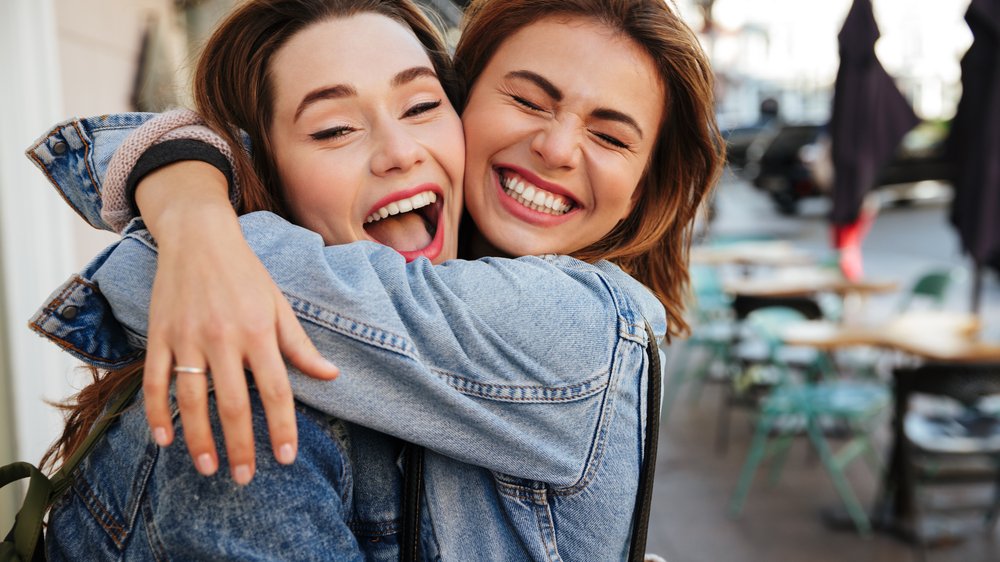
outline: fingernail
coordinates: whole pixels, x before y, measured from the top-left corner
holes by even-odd
[[[295,451],[294,447],[290,444],[286,443],[279,447],[277,460],[282,464],[288,465],[293,463],[295,458]]]
[[[237,484],[244,485],[250,482],[251,478],[251,473],[249,465],[237,465],[233,471],[233,478]]]
[[[324,359],[323,361],[326,367],[330,370],[339,373],[339,369],[335,364],[328,360]]]
[[[156,427],[153,431],[154,440],[159,446],[163,447],[168,445],[167,438],[167,433],[164,427]]]
[[[204,453],[197,457],[197,463],[199,471],[202,475],[208,476],[213,475],[216,469],[214,461],[211,455]]]

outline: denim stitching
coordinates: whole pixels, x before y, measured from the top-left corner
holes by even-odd
[[[441,369],[432,368],[431,370],[441,377],[446,383],[464,394],[503,402],[526,403],[539,403],[568,402],[581,400],[602,392],[607,386],[610,373],[603,372],[592,378],[573,385],[562,387],[547,387],[539,385],[508,385],[480,383]]]
[[[283,292],[291,303],[296,315],[302,319],[366,343],[396,352],[408,358],[417,360],[414,346],[406,338],[368,324],[326,309],[287,292]]]
[[[157,560],[168,560],[168,553],[161,537],[152,512],[151,502],[144,495],[143,501],[141,503],[141,508],[146,530],[146,538],[152,552]]]
[[[81,499],[87,509],[98,522],[113,541],[119,550],[123,548],[125,537],[127,530],[119,523],[114,518],[107,509],[100,501],[87,482],[81,477],[78,476],[74,478],[74,484],[73,489]]]
[[[558,552],[558,548],[556,542],[554,523],[551,517],[551,510],[548,502],[544,500],[541,504],[537,504],[532,508],[535,518],[540,536],[545,546],[546,555],[547,559],[553,562],[561,561],[562,559]]]
[[[612,380],[609,384],[608,390],[604,395],[604,401],[597,425],[592,449],[585,464],[584,473],[580,480],[572,485],[560,488],[553,488],[553,493],[562,496],[568,497],[583,491],[596,476],[601,466],[611,425],[614,421],[615,411],[614,406],[617,402],[618,395],[617,388],[621,384],[624,376],[622,364],[624,360],[621,341],[615,347],[612,374]]]
[[[382,537],[399,533],[399,521],[395,519],[391,521],[370,521],[355,519],[347,521],[347,525],[353,533],[368,536],[377,536]]]
[[[46,177],[55,190],[68,206],[90,225],[92,220],[87,217],[81,208],[77,206],[75,202],[68,198],[60,187],[58,182],[54,179],[50,172],[48,167],[39,159],[35,152],[38,147],[45,142],[45,139],[32,147],[25,155],[32,160]],[[56,132],[60,129],[57,128],[47,137]]]
[[[517,483],[507,479],[506,475],[493,472],[493,476],[499,492],[508,498],[536,503],[542,502],[546,501],[546,490],[543,483],[536,481],[528,481],[538,486],[534,487]]]
[[[71,124],[77,132],[84,146],[84,162],[88,173],[95,188],[95,190],[99,207],[103,207],[103,199],[101,193],[101,184],[93,171],[91,166],[92,156],[91,143],[85,141],[86,138],[81,129],[79,120],[74,120]]]

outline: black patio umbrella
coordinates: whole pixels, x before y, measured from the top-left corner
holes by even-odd
[[[1000,272],[1000,0],[972,0],[965,18],[973,34],[973,43],[961,61],[963,93],[953,122],[948,142],[948,155],[953,167],[954,197],[951,212],[951,220],[959,234],[963,248],[972,258],[976,266],[972,303],[973,311],[978,310],[982,267],[989,266]]]
[[[903,136],[918,123],[919,119],[876,57],[874,46],[880,35],[874,16],[870,0],[855,0],[838,35],[840,62],[835,84],[833,108],[830,126],[834,172],[833,205],[831,220],[834,225],[847,225],[857,222],[864,197],[873,186],[880,170],[889,160]]]

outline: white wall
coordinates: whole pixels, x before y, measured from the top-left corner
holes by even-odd
[[[57,46],[62,92],[60,119],[71,116],[89,116],[130,110],[130,102],[143,32],[148,24],[155,21],[160,27],[174,32],[165,36],[178,71],[182,76],[187,64],[183,34],[171,0],[53,0],[55,21],[58,34]],[[75,270],[81,268],[89,258],[116,239],[114,234],[94,230],[81,220],[73,220],[71,224],[74,249],[71,258]],[[178,95],[183,96],[186,89],[182,80],[178,80]]]
[[[0,363],[0,376],[5,378],[3,399],[7,425],[12,412],[16,427],[3,427],[4,432],[13,450],[0,451],[0,462],[9,462],[15,458],[36,461],[61,425],[59,417],[42,399],[61,399],[69,390],[67,380],[72,364],[66,356],[28,331],[24,325],[36,307],[70,273],[70,211],[23,154],[26,147],[60,117],[60,97],[54,21],[51,0],[10,0],[0,3],[0,70],[6,83],[0,90],[0,107],[5,108],[0,134],[0,272],[2,276],[0,308],[3,312],[5,355]],[[1,519],[7,526],[9,513]],[[9,509],[10,495],[4,499]]]
[[[0,5],[0,107],[5,109],[0,121],[0,465],[19,459],[37,463],[42,453],[63,428],[60,416],[44,400],[63,400],[84,381],[71,358],[26,328],[27,320],[51,291],[81,267],[100,249],[116,239],[116,235],[94,231],[72,212],[40,173],[24,155],[25,148],[57,122],[72,116],[85,116],[130,110],[129,102],[144,28],[155,17],[165,29],[178,29],[172,0],[1,0]],[[15,494],[5,493],[0,497],[0,530],[9,528]],[[184,51],[183,35],[167,36],[179,53]],[[186,63],[183,53],[175,57],[179,65]]]

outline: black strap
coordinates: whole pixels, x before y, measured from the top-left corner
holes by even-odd
[[[654,480],[658,440],[661,391],[661,370],[659,354],[655,334],[646,322],[648,365],[646,429],[642,465],[640,473],[631,535],[629,562],[642,562],[645,556],[645,551]]]
[[[423,493],[423,482],[424,448],[410,443],[405,450],[405,475],[402,499],[402,524],[400,543],[400,561],[405,562],[420,562],[420,538],[421,504]]]
[[[656,462],[661,394],[661,370],[659,354],[655,334],[646,322],[648,364],[646,426],[642,465],[640,471],[631,535],[629,562],[640,562],[644,560]],[[400,548],[400,561],[405,562],[419,562],[420,532],[420,508],[423,491],[423,471],[424,451],[422,447],[409,445],[406,452],[404,486],[402,502],[402,526]]]

